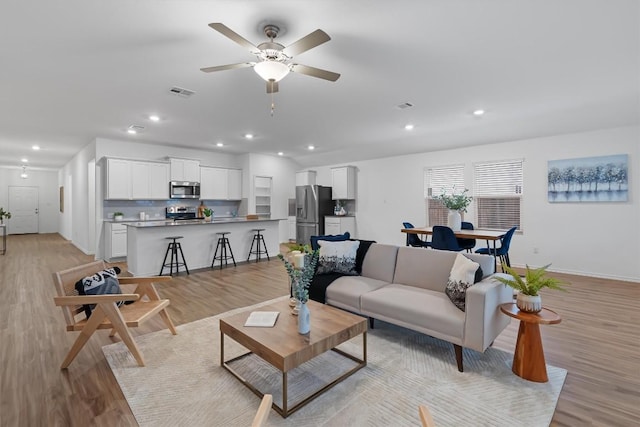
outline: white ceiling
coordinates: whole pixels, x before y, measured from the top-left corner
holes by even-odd
[[[640,116],[640,9],[638,0],[318,0],[278,1],[112,0],[3,0],[0,18],[0,166],[18,166],[23,155],[29,158],[29,167],[58,168],[95,138],[141,141],[234,153],[253,152],[273,154],[281,150],[304,166],[327,164],[637,124]],[[265,41],[260,24],[274,21],[287,29],[279,41],[286,46],[320,27],[333,39],[296,57],[296,62],[341,73],[336,83],[293,73],[280,82],[280,92],[275,95],[275,116],[270,116],[271,97],[265,93],[265,83],[249,68],[205,74],[199,68],[255,60],[246,50],[207,26],[212,22],[221,22],[255,44]],[[189,100],[168,93],[174,85],[197,92]],[[125,133],[128,125],[144,125],[145,131],[133,137]],[[147,119],[149,113],[158,113],[163,121],[154,124]],[[488,111],[481,119],[470,114],[479,107]],[[406,101],[415,105],[402,111],[395,106]],[[417,126],[410,133],[402,128],[409,121]],[[242,138],[247,131],[257,135],[251,142]],[[31,144],[40,144],[41,152],[31,152]],[[308,143],[318,147],[313,153],[306,149]],[[227,145],[221,149],[214,146],[220,141]]]

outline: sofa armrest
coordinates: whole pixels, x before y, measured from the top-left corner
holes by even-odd
[[[463,346],[482,352],[487,348],[510,322],[510,318],[499,311],[499,305],[513,300],[513,294],[511,288],[495,280],[490,276],[470,287],[466,290],[465,319],[463,337]]]

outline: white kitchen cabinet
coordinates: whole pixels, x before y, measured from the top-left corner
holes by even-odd
[[[316,185],[317,172],[312,170],[302,171],[296,172],[296,186]]]
[[[179,181],[200,182],[201,179],[200,174],[200,163],[198,160],[184,159],[170,158],[170,167],[171,181]]]
[[[325,216],[325,229],[324,233],[327,235],[336,235],[343,234],[348,231],[350,234],[351,238],[354,238],[356,233],[355,226],[355,217],[347,216]]]
[[[345,166],[331,169],[332,175],[332,200],[352,200],[356,198],[356,168],[353,166]]]
[[[106,222],[105,225],[105,240],[106,246],[105,250],[106,258],[109,259],[121,257],[125,257],[127,254],[127,227],[122,224]]]
[[[149,163],[149,195],[148,199],[157,200],[167,200],[169,197],[169,189],[170,173],[169,164],[165,163]]]
[[[115,159],[107,159],[106,163],[107,185],[105,196],[106,199],[114,199],[127,200],[131,199],[132,190],[131,185],[131,163],[129,160]]]
[[[289,216],[288,219],[288,239],[291,241],[296,241],[296,217],[294,216]]]
[[[228,200],[242,200],[242,170],[236,169],[228,169]]]
[[[201,194],[200,199],[207,200],[240,200],[242,197],[242,170],[233,169],[206,167],[201,167]]]
[[[117,159],[107,159],[107,173],[105,199],[120,200],[167,200],[169,195],[169,165],[165,163],[152,162]]]

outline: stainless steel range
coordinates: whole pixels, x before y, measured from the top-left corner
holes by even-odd
[[[166,208],[166,219],[171,219],[175,221],[180,220],[190,220],[197,219],[197,207],[179,206],[172,206]]]

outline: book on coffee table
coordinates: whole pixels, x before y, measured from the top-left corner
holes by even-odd
[[[279,312],[277,311],[255,311],[251,312],[244,325],[248,327],[272,327],[275,325]]]

